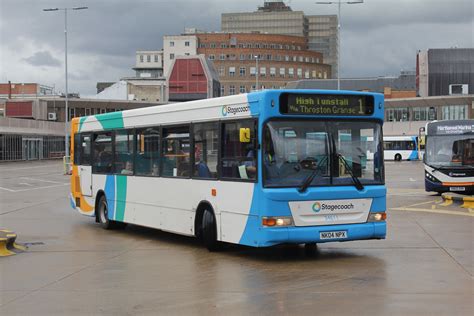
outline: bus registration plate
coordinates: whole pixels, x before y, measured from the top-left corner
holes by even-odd
[[[465,187],[450,187],[450,191],[464,191],[466,190]]]
[[[347,238],[347,232],[345,231],[332,231],[330,232],[320,232],[320,238],[321,240],[326,239],[324,240],[330,239],[334,239]]]

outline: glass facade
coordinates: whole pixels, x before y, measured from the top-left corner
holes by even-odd
[[[5,134],[0,134],[0,161],[36,160],[46,159],[61,158],[64,156],[64,152],[65,140],[63,136],[51,136],[29,135]]]

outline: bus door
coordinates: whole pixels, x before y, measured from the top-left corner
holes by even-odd
[[[81,191],[84,196],[92,196],[92,174],[91,139],[91,135],[85,134],[81,136],[81,144],[80,148],[81,152],[81,163],[79,167],[79,175],[80,179]]]

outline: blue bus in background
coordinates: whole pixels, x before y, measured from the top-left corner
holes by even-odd
[[[73,166],[70,199],[72,207],[81,213],[92,217],[106,229],[123,227],[124,222],[200,238],[208,249],[214,250],[223,242],[259,247],[265,247],[284,243],[304,244],[312,250],[317,243],[371,239],[384,239],[386,235],[386,188],[384,184],[384,171],[382,129],[384,110],[383,94],[361,92],[317,90],[266,90],[245,94],[103,114],[73,119],[71,125]],[[366,158],[370,151],[371,159]]]

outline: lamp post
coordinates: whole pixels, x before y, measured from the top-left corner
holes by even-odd
[[[338,31],[338,40],[337,61],[337,89],[340,90],[340,58],[341,52],[340,54],[341,48],[340,44],[341,32],[341,4],[362,4],[364,0],[356,1],[345,1],[337,0],[339,1],[319,2],[314,2],[317,4],[337,4],[338,6],[338,27],[337,25]]]
[[[65,26],[64,30],[65,38],[65,156],[68,157],[69,155],[68,148],[69,150],[68,121],[68,92],[68,65],[67,56],[68,52],[67,47],[67,10],[84,10],[89,8],[87,7],[73,7],[71,8],[47,8],[42,10],[46,12],[57,11],[64,11],[64,22]]]
[[[256,89],[254,90],[258,91],[259,90],[258,87],[259,83],[258,82],[259,72],[258,63],[259,57],[260,56],[256,55],[254,57],[256,60]]]

